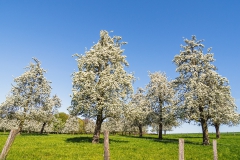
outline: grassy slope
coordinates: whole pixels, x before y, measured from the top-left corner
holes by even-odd
[[[202,146],[201,143],[202,139],[200,134],[174,134],[164,136],[164,140],[160,141],[156,139],[158,135],[146,135],[142,138],[131,136],[124,136],[114,135],[110,136],[110,152],[111,160],[126,160],[130,159],[137,160],[153,160],[158,159],[165,160],[178,159],[178,138],[184,138],[185,142],[185,159],[192,159],[201,160],[213,159],[213,155],[212,146]],[[103,138],[100,144],[91,144],[92,135],[52,135],[18,135],[8,155],[8,160],[18,160],[22,159],[27,160],[57,160],[55,159],[64,160],[75,160],[79,159],[86,160],[99,160],[103,159]],[[240,146],[240,132],[233,136],[233,132],[228,134],[222,134],[217,143],[218,147],[218,156],[220,160],[228,159],[235,160],[240,159],[240,154],[239,150]],[[0,133],[0,150],[1,150],[7,138],[8,134]],[[211,142],[215,136],[214,134],[210,134]]]

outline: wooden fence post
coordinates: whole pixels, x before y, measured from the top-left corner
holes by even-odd
[[[110,160],[109,144],[109,133],[106,129],[104,132],[104,160]]]
[[[184,160],[184,139],[179,139],[179,160]]]
[[[217,160],[218,159],[217,152],[217,141],[215,140],[213,140],[213,150],[214,156],[214,160]]]
[[[6,160],[6,158],[11,146],[13,143],[17,134],[19,133],[19,129],[12,129],[5,144],[3,148],[0,156],[0,160]]]

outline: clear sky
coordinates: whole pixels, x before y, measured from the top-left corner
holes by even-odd
[[[115,31],[110,35],[120,35],[128,44],[124,46],[125,54],[130,65],[127,69],[130,72],[134,72],[136,77],[139,78],[134,84],[134,88],[143,87],[149,82],[148,73],[146,72],[165,71],[169,79],[173,79],[179,75],[175,71],[176,67],[172,62],[175,55],[179,53],[181,44],[184,44],[183,37],[190,39],[192,35],[196,35],[199,40],[204,39],[203,45],[207,48],[212,46],[215,60],[214,65],[218,67],[218,72],[223,76],[228,78],[232,91],[232,95],[235,99],[240,113],[240,76],[239,72],[240,66],[240,0],[210,0],[193,1],[185,0],[153,0],[149,1],[145,0],[103,0],[99,1],[87,0],[53,0],[49,1],[45,0],[13,0],[9,1],[5,0],[0,0],[0,103],[4,101],[6,95],[10,90],[13,78],[19,76],[24,72],[24,68],[32,61],[31,57],[36,57],[41,61],[42,67],[48,71],[46,75],[47,79],[52,81],[52,93],[58,95],[62,101],[62,107],[60,111],[67,112],[67,108],[70,104],[71,100],[69,96],[71,93],[71,75],[77,68],[77,63],[72,55],[76,53],[82,54],[85,50],[85,47],[89,49],[99,38],[99,34],[100,30]],[[175,128],[174,132],[201,132],[201,127],[192,125],[185,124],[179,128]],[[224,132],[233,131],[240,131],[239,127],[231,127],[223,126],[221,130]],[[210,132],[213,132],[215,128],[209,127]]]

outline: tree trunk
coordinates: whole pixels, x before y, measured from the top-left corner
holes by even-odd
[[[23,132],[22,131],[23,126],[24,122],[24,120],[21,120],[19,126],[19,133]]]
[[[143,135],[142,129],[142,125],[141,124],[137,127],[139,127],[139,137],[142,137]]]
[[[159,137],[157,138],[162,139],[163,139],[162,132],[162,123],[160,123],[159,126],[159,135],[158,133]]]
[[[19,133],[20,129],[20,128],[16,129],[12,129],[4,146],[0,156],[0,160],[6,160],[6,158],[11,146],[13,143],[17,134]]]
[[[166,135],[166,130],[164,130],[164,135]]]
[[[102,116],[103,115],[98,115],[97,118],[96,124],[93,136],[92,143],[99,143],[100,134],[102,121],[103,121]]]
[[[208,130],[207,121],[203,118],[201,118],[202,133],[203,135],[203,145],[210,145],[208,134]]]
[[[43,134],[44,129],[46,125],[46,122],[44,122],[41,129],[40,134]]]
[[[160,117],[159,121],[160,119],[159,128],[159,135],[158,133],[159,137],[158,137],[160,140],[163,139],[162,133],[163,129],[163,124],[162,126],[163,118],[162,120],[163,108],[163,101],[162,103],[160,96],[159,98],[160,110],[159,119]]]
[[[219,127],[220,129],[220,124],[215,124],[214,127],[215,125],[216,133],[216,138],[219,139],[220,137],[220,132]]]

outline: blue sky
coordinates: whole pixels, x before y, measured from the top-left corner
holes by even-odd
[[[172,62],[175,55],[180,53],[180,44],[184,44],[183,37],[191,39],[191,35],[196,35],[198,39],[204,39],[203,45],[207,48],[212,46],[215,60],[214,65],[218,67],[218,72],[223,76],[228,78],[232,91],[232,95],[236,100],[237,106],[240,106],[240,79],[239,70],[240,66],[239,62],[240,40],[240,1],[236,0],[227,1],[211,0],[194,1],[182,0],[150,0],[152,1],[142,0],[135,1],[119,0],[112,1],[108,0],[96,1],[90,0],[86,1],[80,0],[76,1],[58,0],[44,1],[34,0],[14,1],[0,0],[0,86],[1,90],[0,95],[0,102],[4,101],[6,95],[10,90],[13,78],[19,76],[24,72],[24,68],[32,61],[32,56],[37,58],[42,62],[42,67],[48,71],[46,75],[47,79],[52,81],[52,93],[58,95],[62,100],[62,108],[59,110],[66,112],[71,100],[69,96],[71,93],[71,75],[77,68],[76,60],[71,56],[76,53],[82,54],[85,50],[85,47],[90,48],[99,38],[99,34],[100,30],[115,31],[110,35],[117,35],[122,36],[123,40],[129,43],[124,46],[125,54],[130,65],[127,69],[130,72],[134,72],[139,79],[134,84],[134,88],[143,87],[150,81],[146,72],[164,71],[168,75],[169,79],[173,79],[179,74],[175,72],[176,67]],[[176,129],[173,132],[201,132],[201,127],[186,124]],[[240,131],[238,127],[231,127],[223,126],[221,131]],[[214,131],[213,127],[209,127],[210,132]]]

